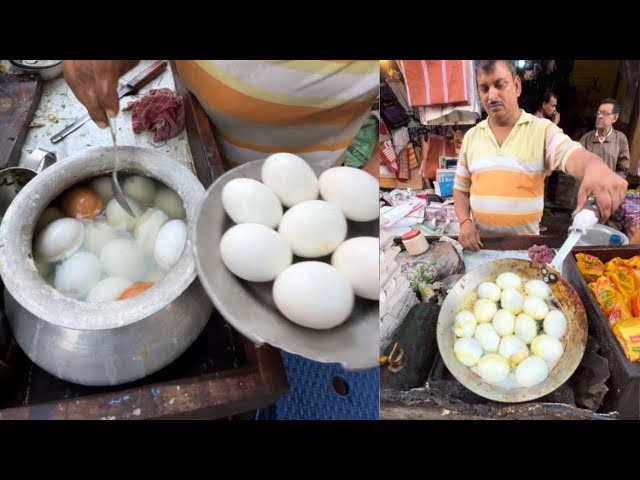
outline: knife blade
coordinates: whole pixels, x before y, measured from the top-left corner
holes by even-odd
[[[159,60],[154,63],[135,77],[127,82],[127,84],[118,90],[118,97],[119,99],[134,93],[158,76],[167,66],[167,62],[163,60]],[[50,139],[52,143],[57,143],[62,140],[71,133],[78,129],[90,119],[90,115],[86,114],[76,119],[72,124],[67,126],[59,132],[52,136]]]

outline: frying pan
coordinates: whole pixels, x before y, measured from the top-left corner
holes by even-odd
[[[485,398],[499,402],[516,403],[528,401],[541,397],[555,390],[570,378],[580,363],[586,346],[588,329],[586,313],[578,295],[569,283],[552,267],[521,259],[499,259],[487,263],[464,275],[453,287],[445,299],[439,315],[437,327],[437,341],[440,353],[447,368],[460,383],[473,392]],[[453,330],[454,319],[461,306],[483,281],[496,281],[497,276],[504,272],[513,272],[527,280],[537,279],[546,281],[567,321],[567,331],[561,341],[565,347],[564,353],[545,381],[532,387],[516,387],[508,389],[501,386],[489,384],[456,358],[453,348],[456,339]]]

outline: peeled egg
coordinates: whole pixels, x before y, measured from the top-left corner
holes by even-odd
[[[102,270],[102,266],[99,259],[95,254],[88,252],[78,252],[65,260],[57,266],[56,270],[54,283],[57,290],[65,295],[78,299],[83,297],[97,284],[100,279]]]
[[[516,315],[521,312],[523,307],[524,299],[522,295],[519,291],[514,289],[509,288],[502,291],[501,298],[501,305],[503,309],[507,310],[513,314]]]
[[[506,379],[510,371],[510,364],[502,356],[494,354],[488,354],[481,358],[477,365],[477,371],[481,378],[483,378],[486,382],[494,384],[501,382]]]
[[[518,365],[515,372],[518,383],[526,387],[531,387],[543,382],[548,376],[548,367],[546,362],[542,359],[536,356],[529,356]]]
[[[470,311],[466,310],[462,310],[456,314],[454,321],[454,332],[457,337],[472,337],[475,333],[477,322],[474,316]]]
[[[107,204],[114,196],[112,180],[110,176],[103,176],[94,179],[89,183],[90,187],[96,191],[100,195],[103,200],[103,204]]]
[[[138,175],[133,175],[128,177],[124,180],[122,188],[125,195],[128,197],[133,199],[142,205],[152,204],[155,192],[155,183],[149,178]]]
[[[244,223],[233,226],[223,234],[219,244],[221,258],[226,267],[235,275],[245,280],[257,282],[264,282],[273,280],[291,264],[293,258],[291,249],[285,240],[274,230],[259,224]]]
[[[120,277],[107,277],[96,284],[89,293],[86,300],[88,302],[96,302],[113,301],[126,289],[134,283],[131,280]]]
[[[114,227],[129,230],[133,230],[137,222],[137,218],[142,214],[142,209],[137,202],[127,196],[127,202],[136,216],[135,218],[131,216],[120,206],[115,198],[109,201],[105,211],[108,223]]]
[[[501,338],[500,344],[498,349],[498,353],[513,364],[516,365],[523,361],[529,355],[529,351],[525,343],[521,339],[514,335],[508,335]]]
[[[504,272],[498,276],[496,280],[496,284],[503,290],[508,289],[514,289],[522,292],[522,281],[520,277],[516,274],[511,272]]]
[[[567,326],[566,318],[560,310],[551,310],[544,319],[543,324],[543,328],[546,334],[559,339],[563,337],[566,332]]]
[[[135,282],[143,280],[145,271],[144,257],[142,252],[133,240],[117,238],[108,243],[102,250],[100,257],[104,269],[110,276],[123,277]]]
[[[514,331],[515,323],[515,319],[514,315],[510,312],[503,309],[499,309],[496,313],[492,321],[493,326],[495,330],[500,336],[511,335]]]
[[[289,243],[294,254],[306,258],[315,258],[324,256],[333,252],[344,240],[347,234],[347,223],[345,217],[339,209],[327,202],[318,200],[310,200],[298,204],[290,208],[282,217],[278,230],[284,239]]]
[[[496,304],[490,300],[486,299],[480,299],[475,302],[474,307],[474,315],[478,323],[490,322],[493,318],[498,309]]]
[[[516,317],[515,326],[515,333],[517,337],[521,339],[524,343],[529,344],[537,335],[537,325],[536,321],[526,314],[522,313]]]
[[[84,222],[85,232],[84,240],[83,244],[85,248],[95,254],[99,254],[106,244],[115,238],[116,233],[110,225],[105,222],[94,221],[96,222],[86,221],[88,222]]]
[[[86,186],[77,186],[67,190],[62,196],[61,201],[61,209],[66,216],[79,219],[95,219],[98,214],[103,210],[103,201],[100,195],[92,189]]]
[[[308,328],[319,329],[328,329],[340,325],[350,316],[354,303],[354,295],[353,290],[348,281],[333,267],[324,262],[298,262],[284,270],[276,279],[273,286],[273,297],[278,310],[287,318],[293,322]]]
[[[531,280],[525,283],[525,293],[530,296],[540,298],[544,300],[548,299],[551,295],[551,292],[548,286],[544,281],[540,280]]]
[[[269,188],[260,182],[247,178],[237,178],[228,182],[222,189],[222,200],[223,208],[229,216],[236,224],[245,223],[250,223],[261,224],[274,229],[279,223],[282,216],[283,210],[279,200],[275,193]]]
[[[541,320],[545,318],[549,311],[549,309],[545,301],[538,297],[526,296],[523,303],[523,311],[535,320]]]
[[[346,240],[332,253],[331,263],[350,283],[356,295],[371,300],[377,300],[379,297],[380,286],[379,277],[379,265],[377,261],[379,256],[379,239],[375,237],[357,237]]]
[[[501,295],[501,291],[500,287],[496,284],[492,282],[484,282],[478,286],[477,291],[479,298],[483,298],[488,299],[494,302],[499,302]]]
[[[536,355],[540,357],[549,363],[555,363],[562,356],[564,349],[561,342],[555,337],[543,334],[536,337],[531,343],[531,351]]]
[[[45,227],[51,223],[56,220],[64,217],[64,215],[60,209],[53,207],[47,207],[43,212],[40,217],[38,221],[34,230],[35,233],[39,232]]]
[[[176,264],[181,256],[185,246],[187,238],[187,227],[184,221],[179,219],[173,219],[164,224],[157,234],[153,251],[154,258],[161,268],[168,270]],[[164,275],[157,277],[152,275],[147,280],[156,282]]]
[[[81,221],[74,218],[62,218],[52,222],[43,229],[37,236],[34,243],[34,253],[35,257],[45,262],[53,263],[67,258],[73,254],[79,249],[83,242],[84,236],[84,227]]]
[[[306,161],[295,155],[288,153],[276,153],[269,156],[265,161],[261,170],[261,176],[262,182],[276,194],[284,207],[290,207],[304,201],[317,199],[319,190],[318,180],[312,168],[308,165]]]
[[[454,353],[457,359],[466,366],[471,367],[477,364],[483,354],[483,350],[477,339],[470,337],[461,337],[454,344]]]
[[[154,197],[154,206],[162,210],[172,219],[182,219],[186,217],[186,212],[184,208],[183,203],[179,195],[171,189],[163,188],[157,191]]]
[[[136,243],[144,253],[153,253],[156,242],[156,238],[161,228],[168,220],[168,216],[162,210],[155,208],[149,208],[137,221],[134,231],[134,236]]]
[[[379,181],[368,173],[356,168],[343,166],[331,168],[323,172],[319,178],[319,185],[322,198],[340,209],[348,219],[362,222],[374,220],[379,216]]]
[[[474,336],[475,338],[479,342],[485,352],[497,352],[500,342],[500,338],[496,331],[491,323],[482,323],[477,326]]]

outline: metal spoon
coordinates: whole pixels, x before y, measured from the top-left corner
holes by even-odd
[[[127,214],[135,218],[136,216],[127,201],[118,181],[117,174],[119,165],[118,156],[118,152],[116,140],[115,118],[109,118],[109,125],[113,142],[115,158],[114,168],[112,174],[112,185],[116,201]]]

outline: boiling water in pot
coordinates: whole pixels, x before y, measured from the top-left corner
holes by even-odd
[[[123,190],[136,216],[132,217],[123,210],[115,199],[110,177],[105,175],[71,187],[64,192],[45,209],[35,228],[33,250],[36,266],[45,280],[62,294],[81,301],[96,302],[120,300],[142,293],[163,278],[166,273],[179,259],[186,243],[187,231],[184,206],[179,196],[160,182],[140,175],[121,176]]]

